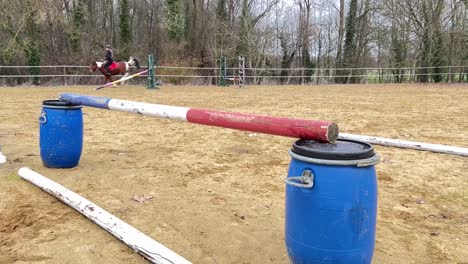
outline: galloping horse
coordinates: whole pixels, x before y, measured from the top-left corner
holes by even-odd
[[[128,76],[129,75],[128,71],[130,66],[136,66],[137,69],[140,69],[140,65],[138,60],[132,57],[130,57],[129,61],[125,62],[121,61],[115,62],[112,63],[109,67],[111,74],[108,73],[104,67],[102,67],[103,63],[98,61],[94,62],[89,66],[89,71],[91,72],[95,72],[97,68],[104,75],[106,84],[107,83],[112,81],[112,76],[115,75],[123,75],[122,78],[124,78]]]

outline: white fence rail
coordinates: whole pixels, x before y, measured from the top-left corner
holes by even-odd
[[[370,67],[360,68],[245,68],[247,84],[320,84],[343,83],[401,83],[424,82],[468,82],[468,66],[442,66],[438,67],[428,67],[374,68]],[[31,82],[35,81],[42,84],[59,85],[101,84],[103,76],[98,72],[90,73],[87,66],[67,65],[49,65],[45,66],[0,66],[0,85],[11,85]],[[219,68],[186,67],[164,66],[157,66],[156,77],[164,82],[179,84],[216,84],[221,77]],[[231,79],[237,77],[238,68],[227,68],[228,74],[227,78]],[[145,81],[141,79],[131,80],[136,83]]]

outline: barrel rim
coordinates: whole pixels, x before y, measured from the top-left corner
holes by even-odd
[[[43,107],[52,108],[58,108],[75,109],[82,108],[82,106],[80,105],[76,105],[70,102],[63,101],[56,99],[52,99],[48,100],[43,100],[42,105]]]
[[[331,160],[357,160],[366,159],[371,157],[375,155],[374,148],[371,144],[364,142],[355,140],[345,139],[339,139],[334,143],[322,143],[312,140],[301,139],[294,142],[291,149],[296,154],[310,158],[318,159]],[[328,151],[321,149],[315,149],[305,146],[306,142],[320,143],[320,147],[323,144],[337,144],[341,142],[347,142],[362,146],[364,148],[358,151],[354,150],[352,152],[348,151]]]
[[[357,160],[333,160],[321,159],[305,157],[295,153],[291,150],[289,150],[288,153],[292,158],[298,160],[303,161],[309,163],[324,165],[339,166],[347,166],[366,167],[373,166],[379,163],[380,161],[380,157],[381,156],[376,153],[371,157],[369,158]]]

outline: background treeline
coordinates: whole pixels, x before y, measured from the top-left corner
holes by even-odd
[[[246,56],[246,68],[258,68],[249,70],[247,75],[264,76],[291,76],[290,68],[303,68],[300,73],[306,77],[298,78],[294,82],[311,82],[314,76],[334,76],[331,82],[344,83],[362,82],[362,77],[352,77],[363,74],[364,69],[358,70],[345,69],[370,67],[389,68],[393,81],[401,82],[410,71],[418,82],[468,81],[467,68],[441,67],[468,65],[468,0],[249,0],[14,0],[0,0],[0,65],[88,65],[91,61],[103,59],[105,44],[112,44],[117,59],[127,60],[130,54],[144,59],[149,52],[155,54],[158,65],[208,67],[217,67],[221,56],[228,56],[231,66],[235,66],[237,55]],[[43,69],[32,68],[28,71],[33,75]],[[15,69],[0,69],[0,73],[7,74]],[[254,78],[251,82],[261,82],[261,78]],[[409,69],[419,67],[415,73]],[[287,78],[279,78],[280,83]]]

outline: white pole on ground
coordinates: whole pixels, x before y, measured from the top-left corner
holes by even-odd
[[[5,155],[3,155],[0,151],[0,164],[5,163],[6,163],[7,160]]]
[[[190,262],[164,246],[118,218],[81,196],[75,193],[61,185],[23,166],[17,173],[22,178],[42,189],[76,210],[92,221],[106,230],[126,244],[152,263],[161,264],[189,264]]]
[[[0,147],[0,164],[5,163],[6,163],[7,160],[5,155],[2,154],[1,149],[1,144]]]
[[[358,135],[343,133],[339,133],[339,139],[345,139],[356,140],[378,145],[398,147],[399,148],[413,149],[418,150],[429,151],[439,153],[451,154],[463,156],[468,156],[468,148],[444,145],[439,144],[435,144],[420,142],[393,139],[378,137],[370,136]]]

